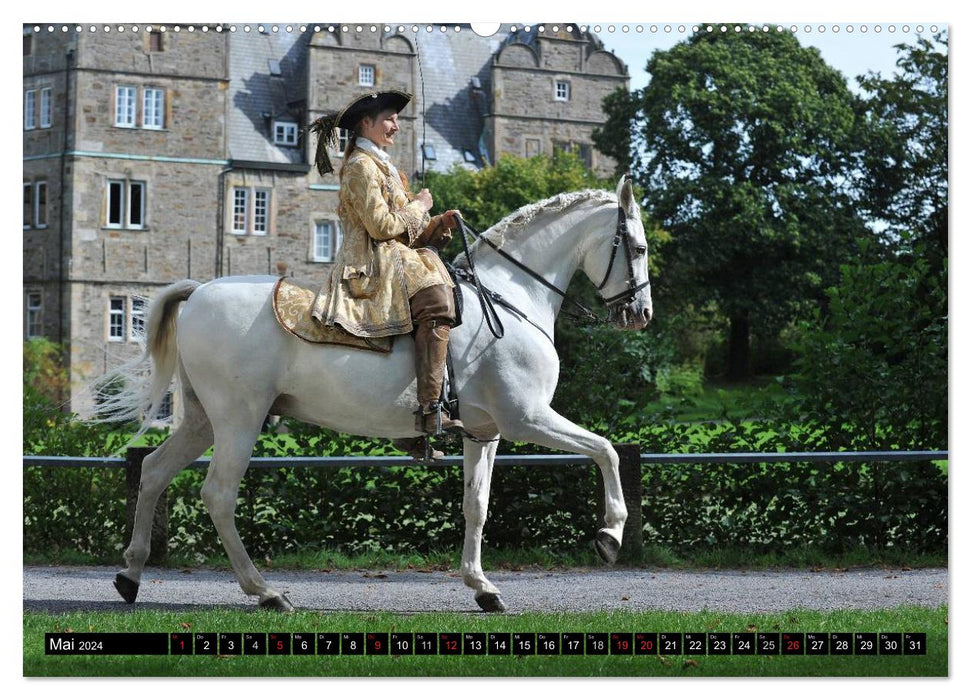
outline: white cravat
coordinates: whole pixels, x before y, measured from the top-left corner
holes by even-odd
[[[380,148],[372,141],[364,137],[358,137],[356,144],[357,147],[375,156],[388,167],[391,174],[395,179],[400,179],[398,172],[393,163],[389,154]]]

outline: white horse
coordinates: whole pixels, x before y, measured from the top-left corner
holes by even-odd
[[[283,611],[294,609],[284,594],[269,587],[248,556],[234,523],[238,489],[267,414],[284,415],[346,433],[385,438],[415,437],[413,410],[417,403],[412,337],[400,337],[389,354],[307,343],[285,332],[277,323],[270,303],[274,277],[227,277],[202,284],[187,279],[167,287],[152,303],[148,317],[145,356],[119,371],[128,379],[128,388],[108,400],[115,417],[153,417],[175,373],[179,373],[184,418],[170,437],[144,460],[131,542],[124,555],[127,567],[118,573],[114,584],[127,603],[133,603],[149,552],[151,525],[157,499],[177,474],[214,445],[214,451],[201,494],[244,593],[258,597],[260,606]],[[461,570],[465,584],[474,590],[477,603],[486,611],[505,611],[499,590],[483,574],[480,554],[498,436],[593,457],[602,472],[606,495],[604,526],[596,535],[597,550],[608,563],[615,562],[627,516],[618,471],[618,456],[609,441],[576,425],[549,407],[558,380],[559,360],[551,340],[563,297],[553,287],[564,290],[580,267],[612,305],[611,321],[619,328],[641,329],[652,317],[645,234],[629,179],[623,177],[615,193],[596,190],[565,194],[520,209],[484,233],[491,246],[477,242],[471,247],[479,280],[525,314],[528,321],[497,305],[506,333],[500,340],[490,333],[471,284],[461,283],[465,299],[463,323],[451,333],[455,385],[466,430],[478,440],[464,438],[464,512],[466,527]],[[536,277],[509,259],[539,273]]]

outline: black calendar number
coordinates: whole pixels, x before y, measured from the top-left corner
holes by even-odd
[[[270,655],[291,655],[291,633],[269,633],[267,641],[267,650]]]
[[[683,637],[682,633],[660,633],[658,641],[658,650],[661,655],[681,655],[683,652]]]
[[[295,655],[313,655],[316,653],[315,642],[315,636],[310,633],[292,633],[292,653]]]
[[[487,652],[487,637],[485,633],[465,633],[463,636],[463,655],[485,655]]]
[[[415,633],[415,654],[420,655],[438,655],[438,635],[434,633]]]
[[[710,655],[730,655],[732,648],[732,641],[730,633],[708,633],[707,646],[707,653]]]
[[[610,638],[610,653],[613,655],[629,655],[633,654],[634,648],[633,637],[633,633],[611,633]]]
[[[658,633],[642,633],[634,634],[634,651],[635,655],[654,655],[658,654]]]
[[[193,646],[195,655],[216,655],[217,651],[217,633],[197,633],[193,635]]]
[[[218,648],[218,654],[226,656],[242,654],[243,639],[241,633],[219,633]]]
[[[805,633],[782,633],[781,651],[783,655],[805,655]]]
[[[541,655],[558,655],[560,652],[560,633],[537,633],[537,653]]]
[[[826,633],[806,633],[805,648],[806,655],[829,655],[829,635]]]
[[[688,655],[706,655],[706,635],[702,633],[694,633],[686,632],[683,636],[683,654]]]
[[[391,650],[391,654],[396,655],[410,655],[414,653],[414,633],[391,633],[389,642]]]
[[[244,633],[243,638],[243,647],[245,655],[266,655],[267,636],[266,633]]]
[[[903,652],[902,633],[880,633],[878,641],[879,645],[879,651],[880,655],[902,655]]]
[[[754,655],[756,651],[756,636],[754,632],[751,633],[736,633],[732,634],[732,653],[735,655]]]
[[[488,633],[488,653],[491,655],[512,655],[512,649],[511,633]]]
[[[536,633],[512,633],[513,653],[516,655],[532,655],[536,654]]]
[[[439,655],[461,655],[462,651],[462,641],[461,636],[457,633],[441,633],[439,636]]]
[[[587,633],[585,639],[585,649],[586,655],[607,655],[609,651],[609,638],[607,633]]]
[[[193,641],[191,635],[182,633],[172,633],[170,636],[170,653],[173,655],[192,655]]]
[[[859,632],[854,635],[854,653],[857,655],[876,655],[878,652],[878,641],[876,633],[861,633]]]
[[[830,655],[853,655],[853,637],[852,633],[835,632],[830,634]]]
[[[584,653],[584,635],[581,633],[575,633],[565,632],[561,634],[561,641],[560,646],[562,655],[575,655],[582,656]]]
[[[757,633],[756,637],[757,649],[757,654],[764,655],[776,655],[780,653],[780,634],[776,633]]]
[[[339,655],[340,651],[341,635],[338,633],[317,633],[317,655]]]
[[[363,633],[341,633],[340,638],[340,651],[341,655],[363,655],[365,652],[365,642]]]
[[[903,651],[904,655],[926,655],[927,651],[926,633],[905,633],[903,640]]]
[[[367,633],[365,639],[366,654],[371,655],[389,655],[389,635],[386,633]]]

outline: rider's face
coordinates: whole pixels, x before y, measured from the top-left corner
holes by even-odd
[[[374,120],[366,116],[362,121],[360,135],[370,140],[383,149],[394,144],[394,135],[399,131],[398,115],[396,111],[390,109],[382,112]]]

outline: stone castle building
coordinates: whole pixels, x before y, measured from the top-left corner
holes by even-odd
[[[628,68],[592,35],[572,26],[503,28],[490,38],[479,37],[468,27],[428,28],[355,26],[308,28],[203,26],[183,27],[112,27],[112,31],[24,26],[24,103],[23,176],[24,198],[24,338],[43,336],[66,344],[73,389],[136,354],[147,302],[158,289],[187,276],[200,281],[237,274],[285,274],[324,280],[340,240],[336,175],[320,176],[312,166],[315,144],[302,130],[320,115],[335,112],[353,97],[372,90],[403,89],[416,96],[399,118],[403,126],[392,155],[417,185],[422,171],[484,167],[505,153],[530,157],[572,147],[597,173],[612,174],[614,163],[593,149],[591,133],[604,119],[600,103],[612,90],[629,87]],[[92,411],[91,398],[77,391],[69,408],[85,416]],[[331,156],[339,169],[340,152]]]

